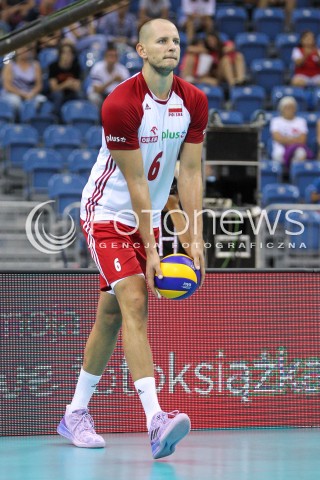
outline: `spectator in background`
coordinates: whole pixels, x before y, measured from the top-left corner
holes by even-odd
[[[313,152],[308,148],[307,143],[308,127],[305,119],[296,115],[297,109],[297,102],[292,96],[282,97],[278,105],[280,115],[271,119],[270,126],[270,130],[272,138],[272,159],[282,163],[288,168],[291,162],[300,162],[314,158]]]
[[[59,30],[44,36],[40,37],[38,41],[38,52],[41,50],[49,48],[53,48],[57,50],[58,50],[62,39],[62,32],[63,31]]]
[[[257,5],[258,8],[271,8],[275,7],[284,8],[285,12],[286,20],[286,27],[289,31],[291,25],[291,21],[292,13],[296,6],[296,0],[258,0]]]
[[[136,18],[133,14],[128,12],[128,5],[124,5],[119,8],[115,11],[100,18],[97,23],[97,32],[103,34],[107,35],[108,40],[111,41],[124,44],[125,43],[135,47],[137,40],[137,31]]]
[[[42,73],[40,65],[38,61],[34,59],[34,45],[29,44],[16,50],[16,54],[13,60],[3,66],[2,76],[3,88],[1,94],[14,108],[17,114],[20,112],[23,101],[35,99],[39,103],[46,101],[46,97],[40,93],[42,90],[43,85],[42,80]]]
[[[86,19],[78,22],[73,23],[63,30],[63,36],[72,42],[76,45],[78,40],[96,34],[96,22],[94,17],[87,17]]]
[[[5,22],[9,26],[11,30],[13,30],[27,21],[31,21],[37,18],[38,13],[35,0],[1,0],[1,20]]]
[[[170,0],[139,0],[138,17],[139,22],[139,26],[140,26],[147,21],[156,18],[169,19],[169,12],[171,4],[170,5]]]
[[[58,3],[57,0],[40,0],[39,3],[39,10],[40,16],[45,16],[51,14],[57,10],[58,8],[62,8],[60,6],[56,5]]]
[[[81,73],[80,67],[78,62],[74,45],[68,41],[63,41],[59,48],[58,59],[49,66],[49,78],[50,98],[54,105],[54,113],[59,116],[61,107],[66,101],[79,99],[82,98],[81,87],[81,81],[80,77]]]
[[[107,95],[120,83],[130,76],[128,69],[123,65],[118,62],[118,53],[114,44],[110,43],[105,53],[104,60],[97,62],[91,69],[89,75],[90,81],[90,85],[88,89],[88,98],[100,108]]]
[[[299,45],[293,49],[292,57],[295,67],[294,75],[291,81],[291,85],[300,87],[313,86],[320,86],[320,50],[317,48],[315,36],[312,31],[306,31],[301,34]]]
[[[208,33],[212,31],[213,25],[213,19],[215,12],[216,4],[215,0],[182,0],[182,10],[183,18],[182,22],[179,22],[186,31],[188,42],[191,43],[194,39],[197,32],[204,32]]]
[[[242,53],[235,50],[235,46],[233,42],[229,41],[222,43],[217,33],[211,31],[207,36],[205,40],[198,40],[188,47],[182,62],[181,72],[181,76],[188,81],[198,83],[206,83],[212,85],[217,85],[222,81],[226,81],[230,87],[244,83],[246,74],[245,67],[245,61]]]
[[[223,45],[217,35],[212,34],[215,38],[215,48],[208,49],[204,40],[202,39],[193,40],[187,49],[181,63],[180,73],[182,78],[183,78],[191,83],[204,83],[215,86],[219,84],[219,65],[222,55]]]

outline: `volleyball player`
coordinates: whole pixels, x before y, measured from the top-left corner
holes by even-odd
[[[83,193],[81,207],[81,223],[91,254],[100,272],[100,295],[95,322],[85,348],[83,364],[72,401],[58,427],[58,433],[66,437],[76,446],[94,448],[105,446],[104,439],[95,432],[93,420],[88,411],[88,404],[115,347],[120,327],[122,327],[123,348],[128,367],[145,413],[153,457],[159,458],[172,454],[176,445],[190,430],[190,419],[186,414],[175,411],[168,413],[162,411],[157,398],[152,355],[147,336],[147,288],[145,276],[151,290],[155,296],[154,275],[162,276],[156,244],[161,211],[167,201],[174,174],[176,161],[180,151],[180,169],[178,183],[179,197],[183,208],[189,218],[190,252],[196,268],[201,270],[202,282],[205,276],[201,215],[194,220],[194,212],[202,209],[201,153],[208,115],[207,99],[203,92],[173,74],[180,57],[179,34],[174,24],[165,19],[153,19],[140,28],[137,50],[144,63],[142,71],[119,85],[105,100],[102,109],[103,144]],[[132,248],[123,248],[123,243],[129,244]]]

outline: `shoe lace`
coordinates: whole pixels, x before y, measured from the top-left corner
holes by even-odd
[[[78,419],[74,426],[74,430],[76,430],[80,424],[84,430],[93,431],[94,431],[94,423],[93,419],[89,413],[87,412],[89,411],[85,411],[82,413],[79,412],[77,415]]]

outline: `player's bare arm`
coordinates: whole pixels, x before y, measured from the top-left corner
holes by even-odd
[[[194,144],[188,143],[184,143],[181,151],[180,160],[180,168],[178,180],[178,189],[180,201],[183,209],[187,214],[189,221],[189,231],[191,242],[190,249],[190,253],[196,267],[201,269],[201,285],[203,284],[205,275],[203,244],[203,232],[202,215],[195,215],[195,213],[200,212],[202,208],[203,189],[202,184],[202,170],[201,163],[202,143]]]
[[[154,275],[162,276],[160,265],[160,259],[157,250],[156,243],[152,227],[152,217],[151,210],[152,208],[147,180],[145,176],[142,157],[140,149],[135,150],[112,150],[110,153],[120,169],[127,183],[133,210],[137,215],[139,222],[139,231],[144,244],[147,257],[147,262],[146,275],[148,283],[154,295],[158,297],[154,285]]]

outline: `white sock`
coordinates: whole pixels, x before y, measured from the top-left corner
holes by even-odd
[[[101,377],[99,376],[93,375],[85,371],[81,367],[81,369],[76,388],[71,404],[67,406],[67,412],[71,412],[78,409],[87,408],[89,402],[92,396]]]
[[[145,377],[134,382],[135,387],[139,396],[146,415],[147,423],[147,428],[149,432],[151,423],[152,417],[158,412],[162,410],[159,404],[156,390],[155,379],[152,377]]]

